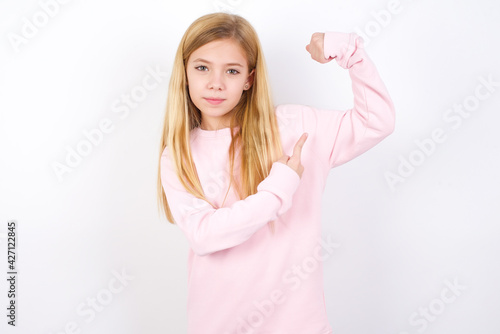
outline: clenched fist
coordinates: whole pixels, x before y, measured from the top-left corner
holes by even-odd
[[[321,33],[317,32],[312,35],[310,43],[306,46],[306,50],[311,54],[311,58],[319,62],[320,63],[326,63],[335,58],[331,57],[327,59],[324,56],[324,39],[325,33]]]

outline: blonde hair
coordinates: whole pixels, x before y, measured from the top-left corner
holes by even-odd
[[[187,91],[186,64],[191,54],[200,47],[215,40],[230,39],[238,43],[246,55],[248,62],[249,74],[255,68],[253,83],[249,90],[244,90],[240,100],[234,110],[234,116],[230,122],[231,129],[239,125],[238,131],[231,131],[231,142],[229,151],[230,165],[230,187],[233,183],[240,200],[256,193],[258,184],[268,176],[273,162],[283,155],[282,147],[270,89],[265,61],[257,33],[248,21],[239,15],[219,12],[208,14],[198,18],[188,27],[181,40],[176,53],[170,80],[159,153],[157,188],[158,206],[162,208],[169,222],[175,224],[161,181],[161,156],[167,146],[179,179],[187,191],[196,197],[206,201],[216,208],[205,196],[192,158],[190,146],[190,130],[201,125],[201,113],[193,103]],[[241,185],[234,177],[233,173],[235,154],[237,145],[241,145],[240,165]],[[274,233],[274,221],[268,225]]]

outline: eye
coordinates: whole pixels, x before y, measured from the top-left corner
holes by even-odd
[[[200,70],[200,69],[201,68],[205,68],[206,70],[206,66],[202,65],[198,66],[194,68]],[[201,70],[201,71],[205,71],[203,70]]]
[[[240,72],[234,69],[230,69],[230,70],[227,71],[234,71],[234,72],[230,74],[237,74]]]

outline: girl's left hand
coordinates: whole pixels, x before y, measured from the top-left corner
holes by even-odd
[[[331,57],[327,60],[324,56],[324,33],[319,33],[317,32],[312,35],[310,43],[306,46],[306,50],[311,54],[311,58],[319,62],[320,63],[326,63],[335,58]]]

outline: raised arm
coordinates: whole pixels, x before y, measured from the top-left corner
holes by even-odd
[[[291,207],[293,195],[298,187],[300,178],[296,171],[281,162],[274,162],[268,176],[257,187],[258,192],[234,203],[229,207],[215,209],[207,202],[194,196],[186,191],[176,174],[173,164],[169,157],[167,149],[161,157],[161,181],[175,222],[186,236],[193,251],[197,254],[202,256],[238,245],[249,239],[255,232],[271,221],[276,219]]]
[[[362,38],[355,33],[325,32],[323,43],[323,53],[324,59],[320,59],[322,63],[335,59],[338,65],[349,70],[354,98],[354,104],[352,108],[344,111],[319,109],[310,106],[288,105],[283,106],[280,114],[285,114],[289,117],[297,117],[302,123],[302,129],[310,134],[310,140],[315,143],[309,145],[325,163],[331,168],[338,166],[358,156],[374,146],[387,136],[393,132],[395,120],[394,105],[384,84],[381,79],[375,66],[364,50]]]

